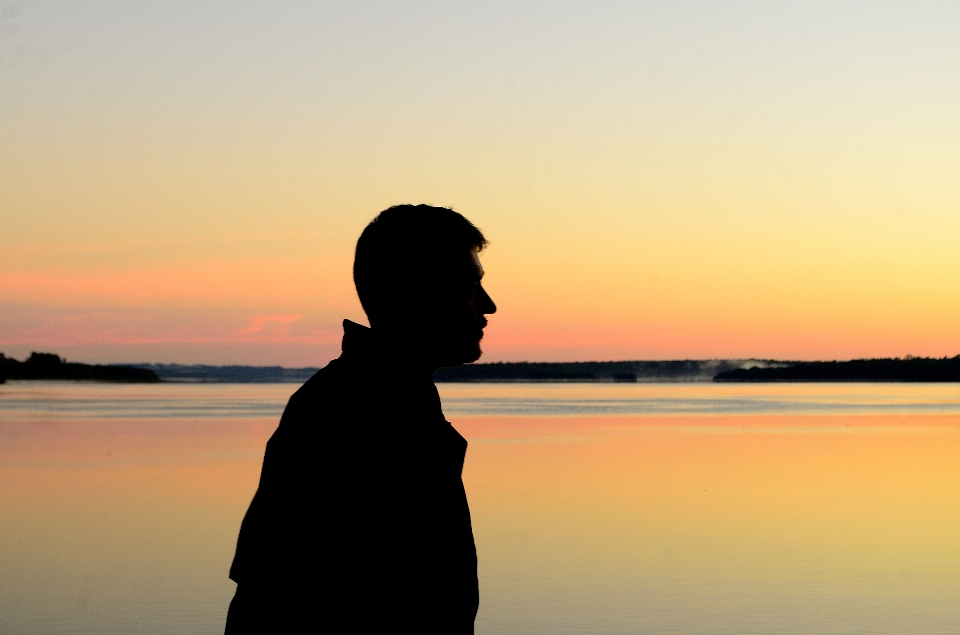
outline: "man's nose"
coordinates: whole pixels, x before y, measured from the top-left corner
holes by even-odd
[[[480,314],[492,314],[496,312],[497,308],[494,302],[485,289],[481,286],[480,288],[479,309]]]

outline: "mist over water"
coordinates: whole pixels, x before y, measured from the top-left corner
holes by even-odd
[[[955,633],[960,631],[960,386],[909,384],[443,384],[440,388],[447,417],[470,442],[464,472],[479,553],[482,599],[476,628],[479,634],[562,633]],[[295,384],[116,385],[10,381],[0,392],[0,633],[219,633],[235,585],[226,577],[240,521],[256,487],[263,449]]]

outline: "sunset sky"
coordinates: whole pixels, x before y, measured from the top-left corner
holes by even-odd
[[[435,2],[119,2],[63,3],[0,0],[0,351],[17,357],[48,350],[77,361],[319,365],[338,355],[342,318],[364,321],[349,275],[355,239],[378,210],[402,202],[449,205],[476,223],[492,242],[482,257],[489,291],[500,307],[487,330],[484,361],[751,357],[805,359],[960,354],[960,3],[734,2]]]

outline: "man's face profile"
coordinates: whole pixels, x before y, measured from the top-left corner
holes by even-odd
[[[399,205],[384,210],[371,221],[358,239],[354,264],[354,278],[360,300],[370,320],[371,328],[387,339],[400,355],[408,357],[420,366],[447,367],[475,361],[481,356],[480,344],[487,321],[485,315],[494,313],[497,308],[482,286],[484,271],[478,256],[488,242],[481,232],[464,217],[451,209],[422,205]]]
[[[462,251],[460,256],[447,263],[435,287],[427,292],[418,303],[424,308],[416,322],[417,339],[431,347],[435,363],[441,366],[452,366],[475,361],[481,356],[480,340],[487,322],[485,315],[496,313],[496,306],[481,284],[484,274],[477,247]]]
[[[482,285],[484,271],[479,259],[479,250],[472,247],[469,252],[469,260],[464,269],[464,274],[462,283],[465,287],[465,292],[459,299],[461,317],[458,321],[462,326],[462,331],[458,331],[457,342],[451,351],[453,357],[450,361],[455,364],[477,361],[481,355],[480,341],[484,335],[483,330],[487,323],[485,316],[496,312],[496,306]]]

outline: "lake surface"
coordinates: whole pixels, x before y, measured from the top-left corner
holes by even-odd
[[[464,473],[480,559],[481,599],[477,633],[884,634],[960,632],[960,386],[953,384],[440,384],[446,416],[470,442]],[[0,634],[220,633],[234,586],[227,575],[241,518],[256,488],[263,448],[294,385],[117,385],[14,381],[0,387]]]

